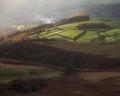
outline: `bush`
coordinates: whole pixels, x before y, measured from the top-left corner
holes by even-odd
[[[28,80],[16,79],[18,80],[13,80],[12,83],[12,89],[18,92],[27,93],[34,91],[35,91],[48,85],[48,80],[46,79],[32,79]]]
[[[70,64],[65,66],[64,69],[64,74],[65,76],[69,76],[73,74],[76,70],[75,71],[75,67],[76,66],[72,65],[72,63]]]

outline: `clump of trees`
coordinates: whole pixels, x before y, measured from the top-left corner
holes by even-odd
[[[79,14],[75,14],[68,17],[66,17],[58,22],[57,21],[57,25],[67,24],[75,22],[85,21],[89,21],[90,19],[89,15],[85,13],[77,13]]]
[[[100,29],[109,30],[113,29],[112,26],[108,25],[104,23],[86,23],[88,24],[84,24],[77,26],[78,31],[79,30],[85,30],[96,29]]]

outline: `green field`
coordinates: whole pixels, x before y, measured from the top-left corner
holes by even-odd
[[[60,75],[60,71],[54,69],[41,67],[27,66],[21,66],[7,65],[8,66],[1,67],[0,70],[0,82],[6,82],[19,78],[41,78],[39,77],[48,78],[55,78],[55,77]]]

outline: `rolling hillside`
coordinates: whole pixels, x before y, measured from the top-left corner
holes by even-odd
[[[119,58],[120,54],[118,48],[119,50],[120,44],[119,46],[120,38],[120,26],[119,28],[120,22],[118,21],[111,21],[99,19],[93,18],[95,19],[91,19],[88,21],[75,22],[73,23],[60,25],[58,26],[49,25],[44,25],[36,27],[32,29],[28,30],[18,33],[14,36],[13,37],[11,36],[9,41],[8,44],[6,44],[0,47],[0,58],[15,59],[15,60],[30,61],[37,62],[41,64],[47,64],[61,66],[72,66],[82,68],[99,68],[97,69],[106,68],[115,68],[119,67]],[[11,40],[14,38],[14,43],[11,43]],[[80,30],[79,27],[84,27]],[[86,44],[85,46],[81,44]],[[111,57],[113,58],[108,58]]]

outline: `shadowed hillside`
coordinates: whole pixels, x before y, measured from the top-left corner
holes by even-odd
[[[100,69],[104,68],[106,69],[115,68],[119,68],[120,66],[120,60],[116,58],[117,59],[112,59],[104,57],[92,55],[86,54],[79,52],[73,52],[67,51],[60,49],[48,46],[42,45],[35,43],[30,42],[32,41],[26,41],[12,45],[4,46],[3,45],[0,49],[0,57],[3,58],[15,59],[17,60],[32,61],[37,62],[41,64],[51,64],[59,66],[70,66],[88,69],[89,68],[96,68]]]

